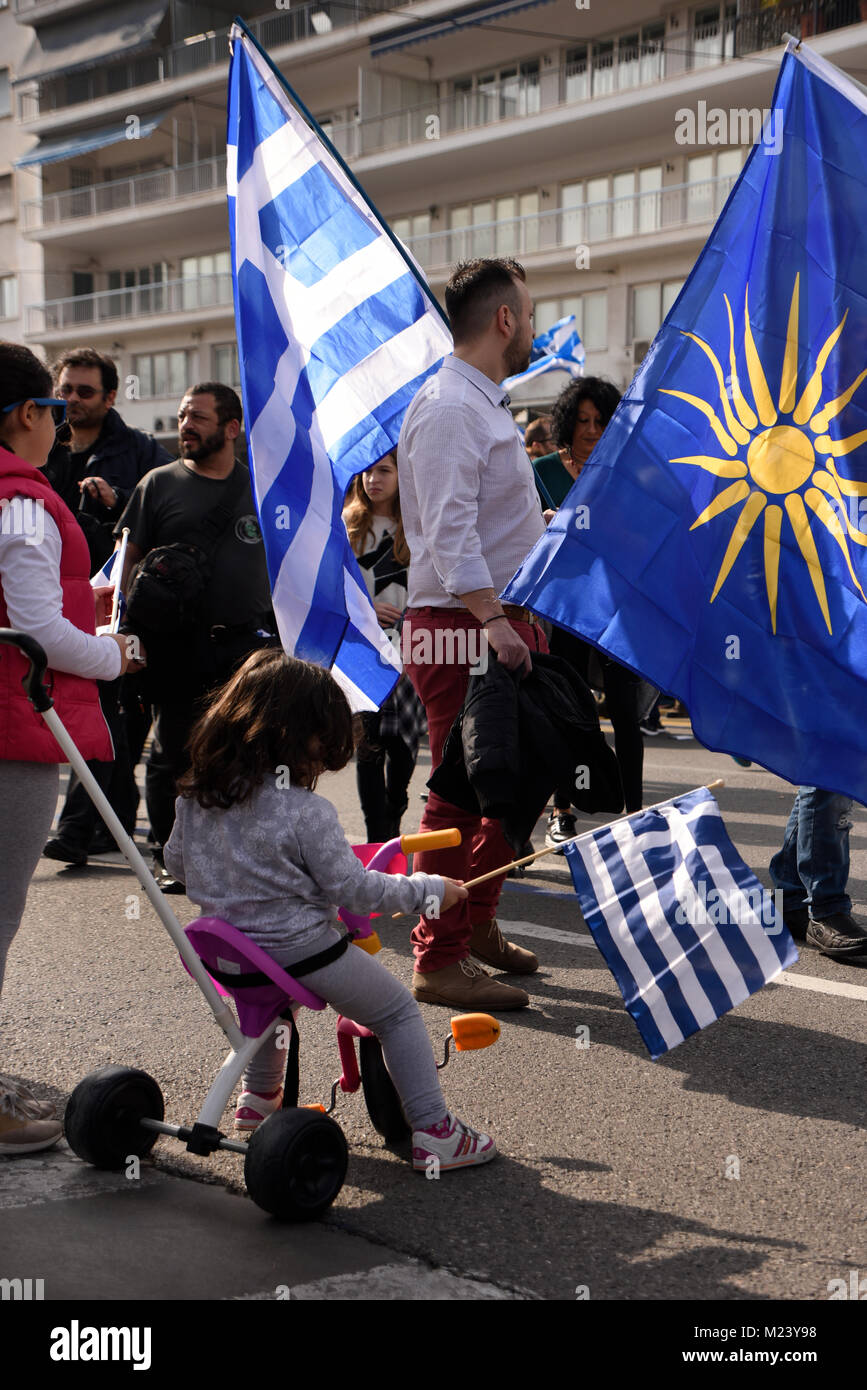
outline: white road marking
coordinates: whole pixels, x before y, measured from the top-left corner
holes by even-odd
[[[867,986],[839,982],[802,974],[795,974],[786,971],[771,983],[775,985],[779,984],[820,993],[863,1000],[867,1000]],[[596,943],[590,935],[547,927],[524,921],[501,918],[499,923],[507,935],[514,934],[559,942],[597,950]]]
[[[290,1286],[288,1295],[291,1300],[306,1301],[339,1300],[389,1301],[520,1300],[534,1297],[500,1288],[486,1281],[463,1278],[444,1269],[432,1269],[414,1260],[398,1263],[390,1263],[354,1273],[326,1277],[309,1283]]]

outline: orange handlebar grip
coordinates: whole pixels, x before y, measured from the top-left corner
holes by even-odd
[[[438,831],[434,831],[401,836],[401,850],[406,854],[414,853],[418,851],[428,851],[457,846],[461,843],[461,831],[455,828]]]
[[[476,1050],[488,1047],[498,1040],[500,1033],[500,1023],[490,1015],[482,1013],[470,1013],[453,1017],[451,1021],[451,1028],[457,1051]]]
[[[352,943],[370,955],[375,954],[381,950],[382,944],[377,932],[373,931],[369,936],[360,938],[355,938]]]

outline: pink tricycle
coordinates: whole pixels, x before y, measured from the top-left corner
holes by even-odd
[[[276,964],[268,954],[232,925],[215,918],[198,918],[183,929],[58,716],[43,682],[47,661],[42,647],[28,635],[0,628],[0,642],[17,646],[32,662],[24,684],[34,708],[40,713],[94,802],[176,946],[187,971],[194,978],[231,1046],[195,1121],[190,1127],[166,1122],[160,1085],[142,1069],[112,1065],[102,1066],[83,1079],[71,1094],[64,1117],[65,1136],[77,1156],[99,1168],[122,1169],[132,1156],[146,1156],[162,1133],[185,1141],[188,1152],[204,1156],[220,1148],[244,1155],[246,1188],[257,1205],[278,1218],[297,1221],[317,1219],[337,1197],[346,1175],[348,1152],[343,1132],[331,1117],[339,1094],[362,1090],[373,1125],[390,1145],[409,1138],[409,1130],[375,1035],[351,1020],[338,1016],[337,1039],[342,1071],[332,1086],[327,1105],[299,1106],[299,1047],[295,1015],[302,1006],[321,1012],[326,1003]],[[271,1034],[281,1028],[288,1056],[282,1108],[267,1117],[246,1141],[231,1140],[220,1131],[219,1122],[247,1064]],[[457,829],[398,837],[381,846],[359,846],[354,850],[369,868],[393,873],[407,871],[406,855],[422,848],[432,850],[461,842]],[[447,1064],[452,1041],[459,1052],[487,1047],[499,1037],[499,1023],[489,1015],[476,1013],[453,1017],[440,1068]],[[357,948],[374,953],[381,945],[369,919],[342,910],[340,915]]]

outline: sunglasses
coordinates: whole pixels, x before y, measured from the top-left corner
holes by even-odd
[[[55,420],[60,421],[65,417],[66,407],[66,402],[61,399],[40,397],[42,398],[27,398],[15,402],[2,408],[1,413],[9,413],[17,407],[32,400],[34,404],[41,406],[50,406],[54,408],[54,412]]]
[[[62,383],[58,388],[60,394],[67,398],[73,394],[77,395],[79,399],[86,401],[91,399],[98,394],[105,395],[104,391],[91,385],[73,385],[66,383]]]

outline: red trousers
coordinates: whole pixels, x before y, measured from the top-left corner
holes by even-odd
[[[405,668],[427,712],[432,770],[440,765],[445,740],[465,698],[471,666],[485,648],[481,625],[468,611],[431,608],[406,609],[402,639]],[[462,833],[461,846],[418,854],[413,861],[416,870],[467,881],[512,861],[513,855],[498,822],[465,812],[430,792],[419,828],[421,832],[457,827]],[[469,890],[469,898],[436,918],[422,917],[412,934],[418,971],[424,974],[439,970],[468,957],[472,925],[494,919],[505,874]],[[511,625],[532,651],[548,651],[545,635],[538,625],[510,619]]]

